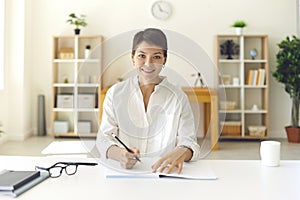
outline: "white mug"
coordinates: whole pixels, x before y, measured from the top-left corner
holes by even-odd
[[[279,166],[280,162],[280,146],[281,146],[280,142],[276,141],[263,141],[261,142],[260,151],[261,161],[262,165],[267,166],[273,167],[275,166]]]

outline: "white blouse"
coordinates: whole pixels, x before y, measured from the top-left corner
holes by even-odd
[[[106,157],[106,152],[111,145],[117,145],[122,147],[110,134],[115,133],[127,146],[136,148],[140,150],[141,156],[162,156],[171,151],[177,146],[186,146],[193,150],[193,156],[191,160],[197,160],[199,157],[200,147],[197,143],[193,114],[187,97],[183,91],[168,82],[165,76],[161,83],[155,86],[154,92],[151,94],[147,108],[147,111],[145,110],[142,93],[140,89],[137,76],[115,84],[108,90],[104,101],[103,108],[102,120],[97,137],[97,147],[102,157]]]

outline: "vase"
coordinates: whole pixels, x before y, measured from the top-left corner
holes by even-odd
[[[242,35],[243,33],[243,27],[235,27],[236,36],[237,35]]]
[[[295,128],[291,126],[286,126],[285,129],[287,134],[288,142],[295,143],[300,143],[300,129],[299,127]]]
[[[76,28],[75,30],[74,28],[75,35],[79,35],[80,33],[80,29]]]

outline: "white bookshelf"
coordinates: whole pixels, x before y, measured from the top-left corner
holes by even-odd
[[[97,133],[100,113],[99,109],[100,93],[102,84],[96,75],[101,75],[101,49],[99,46],[103,39],[101,35],[71,35],[69,36],[53,36],[53,58],[52,62],[53,68],[53,82],[52,86],[53,90],[52,107],[52,131],[55,137],[95,137]],[[95,107],[85,108],[78,108],[78,94],[95,94]],[[73,96],[73,106],[70,108],[57,107],[57,96],[61,94],[69,94]],[[69,131],[60,133],[54,132],[54,121],[65,121],[68,123]],[[89,121],[92,125],[90,133],[80,133],[78,130],[78,121]],[[91,48],[89,56],[85,56],[85,48],[89,44]],[[62,49],[68,49],[68,52],[63,55]],[[95,76],[93,81],[91,80],[91,76]],[[85,78],[89,76],[89,80]]]
[[[234,103],[237,105],[233,108],[223,110],[219,104],[219,114],[223,115],[226,122],[241,122],[241,127],[240,134],[233,133],[231,136],[230,132],[220,136],[226,138],[246,138],[244,139],[253,138],[264,138],[268,137],[269,125],[269,105],[268,101],[269,87],[269,77],[268,44],[268,35],[215,35],[215,60],[219,73],[220,77],[224,76],[227,80],[231,80],[224,85],[221,77],[219,81],[219,87],[225,91],[226,99],[220,99],[219,102],[224,101],[222,102]],[[220,45],[224,44],[227,40],[231,40],[240,47],[237,54],[233,55],[231,59],[227,59],[227,56],[221,53],[221,49]],[[265,73],[264,75],[258,74],[264,78],[263,84],[255,85],[257,84],[248,85],[247,81],[250,70],[257,70],[262,69]],[[253,134],[248,131],[249,126],[265,127],[266,131],[262,134],[258,135]],[[255,48],[258,54],[254,59],[250,56],[249,51]],[[233,84],[233,78],[237,78],[240,82],[237,84]],[[258,109],[253,110],[253,105],[257,105]]]

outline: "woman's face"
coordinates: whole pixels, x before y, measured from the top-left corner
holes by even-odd
[[[160,47],[143,41],[139,44],[137,49],[136,49],[135,53],[132,57],[132,61],[134,65],[137,69],[137,71],[139,78],[140,83],[144,83],[149,84],[153,83],[155,84],[159,80],[159,72],[160,74],[162,68],[166,61],[166,59],[163,54],[163,49]]]

